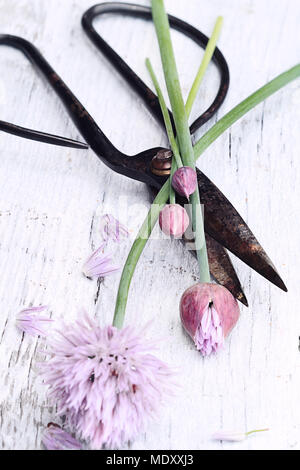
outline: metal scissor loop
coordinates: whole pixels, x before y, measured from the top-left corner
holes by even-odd
[[[93,22],[96,17],[107,14],[120,14],[148,20],[152,20],[151,9],[147,7],[125,3],[102,3],[92,7],[82,16],[82,25],[86,33],[99,50],[105,55],[110,62],[119,72],[122,76],[143,100],[149,109],[162,124],[164,123],[157,96],[152,91],[137,75],[100,35],[93,26]],[[194,121],[190,128],[191,135],[204,124],[213,117],[222,104],[227,94],[229,86],[229,71],[227,63],[223,55],[220,50],[216,48],[213,55],[212,60],[216,65],[220,73],[220,84],[215,98],[212,103],[205,112]],[[191,39],[202,48],[205,48],[209,40],[203,33],[187,23],[173,16],[169,15],[170,26]]]

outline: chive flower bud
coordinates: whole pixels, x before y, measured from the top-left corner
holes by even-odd
[[[165,206],[162,210],[159,215],[159,224],[162,231],[168,236],[181,237],[188,227],[189,223],[189,217],[186,211],[183,207],[178,204],[170,204]]]
[[[188,166],[183,166],[176,170],[173,176],[172,181],[172,185],[174,189],[179,195],[184,196],[189,200],[189,196],[195,192],[197,185],[197,176],[196,171],[192,168]]]
[[[237,301],[225,287],[216,284],[208,283],[199,283],[186,290],[182,296],[180,304],[180,315],[183,326],[194,342],[197,349],[201,352],[203,356],[208,356],[213,352],[217,352],[222,347],[224,340],[229,334],[237,322],[240,313]]]

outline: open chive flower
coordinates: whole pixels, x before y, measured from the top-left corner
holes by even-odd
[[[113,215],[109,214],[105,214],[101,219],[101,225],[100,229],[102,237],[104,241],[108,241],[110,239],[114,241],[119,243],[123,239],[128,238],[129,232],[125,225],[119,222]]]
[[[43,434],[42,439],[43,444],[47,450],[81,450],[82,447],[80,443],[68,433],[65,431],[58,425],[54,423],[49,423],[46,429]]]
[[[57,405],[59,415],[66,416],[67,422],[71,429],[90,443],[93,448],[100,449],[104,446],[111,448],[119,448],[122,444],[131,440],[143,429],[148,418],[156,415],[160,402],[172,393],[173,386],[172,379],[173,374],[167,365],[152,354],[154,344],[143,337],[147,327],[140,331],[130,326],[121,329],[111,326],[101,327],[85,313],[82,317],[72,324],[64,324],[61,330],[48,340],[50,359],[40,365],[43,378],[50,390],[50,394]]]
[[[48,330],[49,325],[53,320],[47,317],[39,315],[39,313],[44,311],[48,308],[45,306],[41,306],[37,307],[30,307],[21,311],[17,314],[16,323],[17,328],[23,332],[32,336],[42,336],[44,337],[48,335]]]
[[[268,431],[270,429],[257,429],[259,430],[254,430],[246,432],[223,431],[220,431],[212,435],[212,439],[214,440],[227,441],[235,441],[237,442],[245,440],[248,436],[255,433]]]
[[[113,264],[112,260],[111,255],[105,255],[104,253],[105,243],[104,243],[95,251],[94,251],[84,264],[82,270],[83,273],[87,278],[92,279],[107,276],[114,273],[114,272],[119,271],[119,267]]]
[[[197,349],[201,352],[203,356],[209,356],[212,352],[216,352],[222,347],[225,337],[227,337],[237,322],[239,317],[239,309],[237,301],[225,287],[210,283],[198,283],[185,291],[181,299],[180,306],[180,312],[182,324],[187,332],[193,340]]]

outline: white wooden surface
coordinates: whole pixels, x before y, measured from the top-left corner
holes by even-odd
[[[197,264],[179,243],[154,240],[149,243],[137,268],[130,295],[126,321],[141,324],[154,317],[149,335],[164,335],[160,357],[179,367],[182,393],[132,445],[133,449],[300,449],[300,354],[298,350],[299,322],[299,229],[300,168],[299,153],[300,81],[296,81],[258,107],[217,141],[197,163],[226,194],[245,218],[279,270],[289,289],[288,295],[279,291],[237,259],[233,260],[249,300],[249,309],[242,308],[240,321],[222,353],[203,361],[183,332],[179,321],[178,304],[182,291],[196,281]],[[0,440],[2,449],[39,449],[42,430],[54,416],[54,410],[46,398],[46,391],[35,371],[42,341],[22,336],[15,328],[15,313],[28,305],[48,304],[54,319],[75,317],[78,309],[83,306],[103,324],[111,320],[119,276],[108,279],[99,286],[81,276],[80,268],[91,249],[100,243],[99,223],[102,213],[110,212],[129,225],[133,235],[142,220],[149,203],[146,186],[113,173],[100,162],[91,151],[68,150],[26,141],[1,133],[0,150],[0,254],[1,272],[0,295]],[[82,13],[94,3],[89,0],[0,0],[0,32],[20,35],[34,42],[98,122],[117,147],[128,153],[167,143],[163,132],[139,100],[84,35],[80,23]],[[220,116],[254,90],[279,73],[300,61],[299,30],[300,0],[165,0],[168,10],[210,34],[217,15],[222,14],[225,20],[220,46],[228,61],[231,73],[231,88]],[[9,48],[0,47],[0,119],[75,138],[80,136],[55,95],[21,54]],[[159,61],[153,27],[144,21],[106,17],[98,27],[109,41],[149,84],[143,60],[149,54],[158,69]],[[202,54],[194,44],[174,32],[176,51],[185,94],[189,88]],[[209,435],[219,429],[247,430],[269,426],[270,431],[236,444],[212,442]],[[197,114],[211,101],[218,82],[218,74],[214,66],[210,66],[194,110]],[[130,246],[129,241],[118,248],[117,255],[123,262]],[[148,6],[149,0],[135,1]]]

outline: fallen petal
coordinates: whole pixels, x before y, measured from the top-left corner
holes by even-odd
[[[125,225],[119,222],[113,215],[109,214],[105,214],[101,219],[101,226],[100,230],[104,241],[111,239],[115,242],[119,242],[123,239],[129,237],[129,232]]]
[[[113,264],[112,259],[110,255],[106,255],[103,253],[105,245],[106,244],[102,244],[87,260],[84,264],[82,269],[83,273],[86,277],[91,279],[95,278],[104,277],[113,273],[119,271],[119,267]]]
[[[59,426],[53,423],[49,423],[47,428],[44,432],[42,439],[43,444],[47,450],[81,450],[82,447],[80,443],[68,433]]]
[[[52,319],[36,314],[43,311],[48,308],[45,306],[40,306],[38,307],[31,307],[23,310],[18,313],[16,319],[16,325],[19,330],[32,336],[41,336],[46,337],[48,334],[47,328],[53,321]]]

